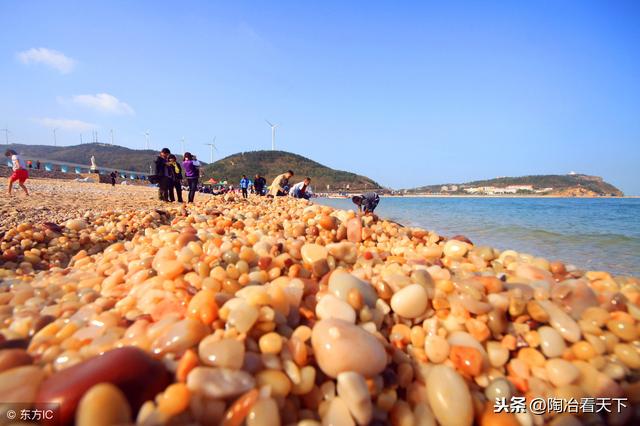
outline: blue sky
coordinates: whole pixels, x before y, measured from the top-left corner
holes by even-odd
[[[45,2],[5,0],[0,3],[0,127],[9,126],[11,142],[53,144],[53,127],[57,127],[58,144],[68,145],[90,140],[93,128],[105,142],[114,128],[115,143],[136,148],[144,147],[144,131],[150,129],[152,146],[181,150],[180,138],[185,137],[187,149],[209,159],[208,142],[217,135],[218,157],[242,151],[270,148],[270,130],[264,119],[279,123],[276,147],[301,154],[332,167],[364,174],[394,188],[513,175],[578,172],[600,175],[630,194],[640,194],[640,7],[639,1],[433,2],[335,2],[65,1]]]

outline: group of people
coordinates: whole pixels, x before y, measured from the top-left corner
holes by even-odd
[[[155,175],[149,178],[153,183],[157,183],[159,188],[159,200],[167,202],[183,202],[182,191],[183,180],[185,179],[188,187],[188,202],[193,203],[198,186],[199,172],[200,164],[196,157],[189,152],[184,153],[182,163],[178,162],[176,156],[170,152],[169,148],[163,148],[159,154],[155,161]]]
[[[309,199],[315,195],[310,185],[312,179],[307,177],[302,181],[290,186],[289,181],[294,175],[293,170],[287,170],[286,172],[279,175],[274,179],[271,185],[267,188],[266,183],[266,179],[259,174],[256,174],[253,182],[244,174],[240,181],[239,186],[243,197],[248,198],[249,192],[262,196],[272,197],[289,195],[295,198]]]
[[[196,157],[189,152],[185,152],[181,164],[168,148],[163,148],[155,161],[155,175],[149,177],[150,182],[158,184],[160,201],[183,203],[182,190],[183,181],[185,178],[188,188],[188,202],[193,203],[198,186],[200,164]],[[287,196],[302,199],[309,199],[314,196],[311,186],[311,177],[307,178],[291,186],[288,181],[294,176],[293,170],[288,170],[275,178],[270,186],[266,188],[266,179],[257,173],[253,181],[243,175],[239,185],[243,197],[247,199],[250,190],[257,195],[270,197]],[[12,173],[8,180],[8,192],[11,196],[14,183],[17,182],[24,192],[29,195],[25,182],[29,177],[28,168],[32,168],[13,150],[7,149],[4,156],[11,159]],[[358,206],[359,211],[371,215],[381,200],[376,192],[368,192],[364,194],[352,197],[352,202]],[[112,171],[110,175],[112,186],[116,184],[117,171]]]

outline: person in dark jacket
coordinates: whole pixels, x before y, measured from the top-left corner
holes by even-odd
[[[260,196],[264,195],[264,189],[266,185],[266,179],[260,175],[256,173],[255,178],[253,184],[256,194]]]
[[[361,195],[356,196],[352,197],[352,202],[358,206],[359,213],[364,210],[365,215],[371,215],[374,211],[378,204],[380,200],[379,195],[374,192],[368,192]]]
[[[194,202],[195,194],[198,188],[199,170],[200,162],[189,152],[185,152],[183,156],[183,161],[182,165],[189,188],[188,199],[189,204]]]
[[[183,203],[182,192],[182,178],[183,180],[182,168],[178,162],[176,156],[171,153],[168,157],[168,162],[169,172],[171,179],[169,190],[169,198],[172,202],[176,200],[176,197],[179,203]],[[175,189],[176,194],[174,197],[174,190]]]
[[[117,175],[117,171],[113,171],[110,173],[111,185],[115,187]]]
[[[159,156],[155,159],[155,174],[157,178],[159,187],[159,199],[162,201],[169,201],[169,195],[168,191],[169,187],[169,170],[167,166],[167,159],[170,154],[170,150],[167,148],[163,148],[160,152]]]

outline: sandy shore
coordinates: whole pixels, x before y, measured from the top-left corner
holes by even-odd
[[[113,187],[107,184],[85,183],[68,180],[40,179],[31,179],[26,182],[31,195],[26,197],[24,193],[15,183],[13,193],[10,198],[6,192],[7,188],[4,180],[0,186],[0,231],[5,230],[20,223],[27,222],[37,223],[46,222],[61,223],[72,218],[82,217],[87,212],[96,213],[115,210],[147,210],[162,207],[162,203],[157,200],[157,190],[147,187],[128,185],[117,185]]]
[[[545,424],[640,424],[640,279],[584,270],[514,251],[474,245],[462,235],[448,239],[432,232],[286,197],[200,197],[190,206],[159,204],[152,189],[32,181],[33,199],[18,199],[2,208],[22,208],[0,239],[0,411],[21,409],[19,403],[56,401],[62,407],[54,413],[59,424],[94,425],[97,418],[109,424],[170,425],[289,425],[304,426],[372,424],[540,425]],[[494,412],[496,398],[512,399],[561,399],[564,403],[610,397],[610,412],[568,413],[548,409],[546,414]],[[39,204],[49,209],[32,215]],[[43,226],[44,217],[56,223]]]

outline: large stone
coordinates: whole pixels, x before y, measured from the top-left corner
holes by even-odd
[[[322,371],[329,376],[335,378],[342,372],[353,371],[368,377],[372,377],[383,371],[387,362],[387,356],[383,346],[376,337],[362,328],[338,319],[318,320],[312,331],[312,344],[316,360]]]

